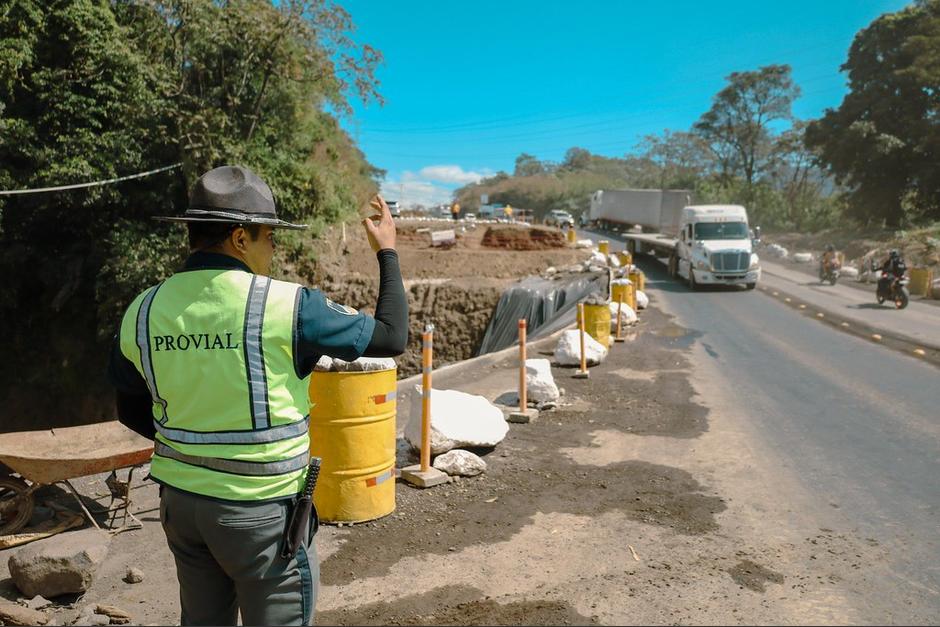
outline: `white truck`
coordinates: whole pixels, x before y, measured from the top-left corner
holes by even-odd
[[[620,230],[631,253],[650,253],[667,259],[670,276],[684,278],[694,290],[700,285],[729,284],[742,284],[753,290],[761,276],[759,257],[753,252],[753,242],[745,208],[737,205],[690,205],[691,192],[683,190],[600,190],[592,194],[589,213],[590,220],[600,228]]]

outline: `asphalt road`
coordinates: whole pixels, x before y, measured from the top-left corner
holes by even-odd
[[[693,329],[707,356],[697,367],[714,369],[722,383],[719,390],[698,390],[706,399],[713,394],[732,395],[748,408],[754,429],[782,460],[780,472],[792,473],[808,492],[820,518],[830,519],[835,510],[859,536],[872,539],[886,549],[887,562],[870,566],[884,572],[877,585],[863,594],[873,613],[891,622],[935,622],[940,613],[940,524],[940,395],[936,366],[841,332],[758,291],[724,287],[695,292],[669,278],[662,264],[645,255],[637,261],[648,277],[648,293],[683,326]]]

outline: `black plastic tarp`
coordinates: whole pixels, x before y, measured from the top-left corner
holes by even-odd
[[[533,339],[547,335],[574,323],[576,314],[576,304],[593,293],[608,294],[610,275],[607,271],[596,273],[583,273],[559,275],[550,278],[528,277],[506,289],[502,294],[489,323],[477,354],[481,355],[503,349],[516,343],[518,339],[518,320],[524,318],[527,323],[528,338]]]

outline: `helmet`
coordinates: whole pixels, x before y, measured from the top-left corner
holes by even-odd
[[[833,244],[827,244],[825,249],[827,253],[828,252],[834,252],[834,248]]]
[[[893,259],[897,258],[901,255],[899,255],[899,251],[896,249],[892,249],[889,253],[889,257]]]

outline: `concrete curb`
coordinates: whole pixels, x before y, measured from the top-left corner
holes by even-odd
[[[432,385],[437,385],[443,378],[445,386],[447,381],[463,373],[488,366],[518,355],[519,349],[518,343],[496,352],[483,355],[445,365],[433,371],[432,378]],[[396,402],[399,407],[398,412],[401,416],[401,404],[407,402],[414,390],[414,386],[421,384],[422,374],[417,374],[398,381],[396,387]],[[568,328],[563,328],[546,336],[527,343],[529,349],[541,349],[555,341]],[[405,428],[404,421],[399,420],[396,426],[396,433],[399,437],[403,435]]]
[[[837,330],[878,343],[908,355],[931,363],[936,366],[940,366],[940,343],[928,342],[888,329],[860,323],[844,316],[830,308],[818,304],[805,302],[800,298],[782,288],[764,285],[759,283],[758,290],[795,310],[802,312],[832,326]],[[768,273],[777,278],[786,280],[785,277]]]

